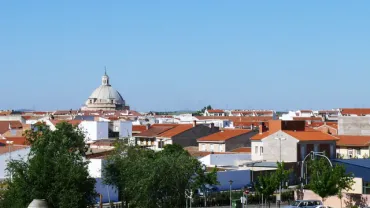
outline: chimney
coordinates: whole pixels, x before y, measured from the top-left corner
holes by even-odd
[[[193,126],[194,128],[197,124],[197,121],[195,120],[193,120]]]
[[[260,122],[259,127],[259,134],[262,134],[263,133],[264,123],[262,122]]]
[[[150,127],[150,124],[148,124],[150,123],[146,124],[146,129],[147,131]]]

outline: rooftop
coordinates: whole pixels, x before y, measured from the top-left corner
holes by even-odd
[[[332,161],[337,162],[344,163],[346,164],[358,166],[368,168],[370,168],[370,159],[336,159]]]
[[[184,132],[192,128],[193,128],[193,124],[181,124],[177,126],[164,132],[157,136],[162,137],[170,138],[174,136]]]
[[[340,135],[336,135],[337,139],[338,137],[339,139],[337,142],[337,146],[355,146],[359,147],[368,146],[370,145],[370,136],[358,136]]]
[[[250,132],[251,132],[250,130],[236,129],[228,129],[221,131],[201,138],[200,137],[197,141],[199,142],[212,141],[225,141],[234,137],[249,133]]]
[[[251,153],[251,147],[240,147],[238,148],[237,148],[231,151],[231,152],[242,153]]]
[[[358,115],[358,116],[370,114],[370,108],[343,108],[341,109],[340,110],[340,111],[342,115],[351,114]]]
[[[177,124],[153,124],[149,129],[142,132],[134,136],[137,137],[154,137],[160,135],[162,133],[175,127],[179,125]]]

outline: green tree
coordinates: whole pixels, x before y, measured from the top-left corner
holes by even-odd
[[[157,152],[143,148],[126,146],[121,142],[117,142],[115,152],[108,158],[108,162],[104,170],[104,179],[106,183],[117,187],[120,193],[121,198],[125,202],[126,206],[135,207],[184,207],[185,201],[185,189],[197,189],[204,183],[214,184],[217,183],[213,171],[209,176],[205,176],[205,172],[198,160],[190,156],[181,146],[175,145],[166,145],[163,151]]]
[[[340,165],[335,165],[331,167],[327,160],[323,158],[310,161],[309,166],[310,180],[308,186],[311,190],[320,196],[324,202],[327,197],[337,195],[341,196],[341,192],[344,190],[349,190],[354,183],[352,174],[346,173],[344,166]]]
[[[291,170],[287,170],[286,171],[284,162],[279,163],[278,161],[277,163],[277,167],[276,171],[267,173],[258,177],[257,184],[256,182],[255,188],[257,193],[264,196],[266,200],[267,201],[270,196],[274,194],[274,193],[281,185],[282,189],[284,186],[284,182],[288,180],[289,179],[289,175],[291,172]]]
[[[210,105],[203,107],[203,108],[195,113],[193,113],[193,115],[200,116],[202,116],[204,114],[205,110],[212,110],[213,109],[211,105]]]
[[[64,122],[56,125],[56,131],[51,131],[49,127],[44,124],[37,124],[34,130],[27,131],[25,135],[28,141],[31,145],[29,154],[26,161],[20,160],[13,160],[8,165],[8,169],[12,174],[12,181],[8,181],[8,188],[4,195],[4,200],[1,202],[0,207],[19,208],[27,207],[30,202],[34,199],[46,199],[51,208],[68,208],[72,207],[81,208],[85,208],[90,205],[95,201],[96,194],[94,190],[95,180],[89,176],[87,164],[89,163],[84,160],[84,157],[87,147],[84,141],[84,133],[76,127]]]

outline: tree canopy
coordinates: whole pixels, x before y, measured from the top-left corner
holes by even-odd
[[[281,186],[283,187],[284,182],[288,180],[289,179],[289,175],[291,172],[291,170],[286,170],[285,167],[284,162],[279,163],[278,161],[276,171],[272,172],[259,176],[256,185],[255,183],[255,188],[257,192],[257,193],[262,194],[267,197],[270,196]]]
[[[323,158],[317,159],[310,161],[309,166],[310,180],[308,186],[311,190],[317,194],[325,200],[327,197],[341,194],[342,190],[349,190],[354,183],[352,174],[346,173],[344,166],[335,164],[332,168],[327,160]]]
[[[44,124],[37,124],[34,130],[27,131],[25,135],[28,141],[31,145],[29,154],[25,161],[21,160],[14,160],[9,162],[8,169],[12,174],[12,180],[8,182],[8,188],[4,194],[4,199],[0,203],[0,207],[22,208],[27,207],[30,202],[34,199],[44,199],[48,202],[50,207],[67,208],[73,207],[80,208],[85,208],[94,203],[96,195],[95,191],[95,180],[89,176],[88,169],[88,162],[84,160],[84,156],[87,149],[84,139],[84,134],[79,128],[70,124],[64,122],[56,125],[56,131],[51,131],[49,127]]]
[[[122,201],[129,207],[184,207],[185,203],[185,190],[198,188],[207,183],[211,185],[217,183],[215,171],[211,173],[206,173],[199,161],[188,154],[181,146],[175,145],[166,145],[163,151],[155,152],[151,150],[138,147],[126,146],[121,142],[117,142],[115,152],[109,157],[104,173],[105,183],[116,186],[119,190]]]

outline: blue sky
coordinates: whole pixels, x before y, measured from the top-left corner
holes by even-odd
[[[323,109],[335,107],[370,107],[369,91],[370,63],[370,1],[244,1],[191,0],[187,1],[99,1],[89,0],[39,1],[23,1],[15,0],[0,2],[0,65],[1,73],[0,92],[1,98],[0,109],[34,108],[40,110],[47,110],[79,108],[98,85],[106,65],[114,88],[120,92],[133,109],[141,111],[154,110],[198,109],[209,104],[218,108],[298,109]]]

